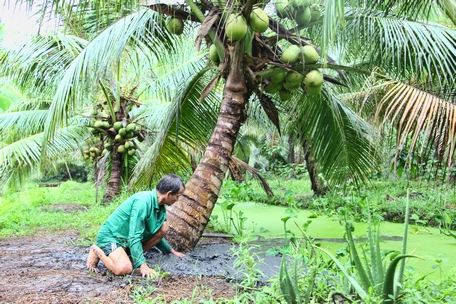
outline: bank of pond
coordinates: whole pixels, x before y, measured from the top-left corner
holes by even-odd
[[[303,238],[303,231],[324,249],[334,253],[341,249],[346,248],[346,243],[344,237],[344,227],[340,216],[335,215],[331,216],[318,215],[311,211],[254,203],[237,203],[229,210],[222,208],[219,203],[215,207],[211,217],[211,225],[217,228],[223,227],[230,229],[233,235],[239,235],[241,228],[243,237],[249,236],[253,243],[262,244],[262,249],[267,250],[267,247],[283,245],[285,240],[293,235],[297,238]],[[407,260],[405,268],[415,272],[417,276],[426,276],[434,280],[440,280],[451,271],[456,271],[456,239],[442,234],[437,228],[414,224],[409,224],[407,238],[407,253],[411,253],[423,259],[412,258]],[[404,230],[404,224],[399,223],[381,222],[379,226],[381,243],[379,247],[383,250],[402,250]],[[366,239],[368,226],[367,222],[355,222],[353,234],[357,239],[359,245]],[[288,231],[286,236],[284,231]]]

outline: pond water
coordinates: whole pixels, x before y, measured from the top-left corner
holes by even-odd
[[[407,261],[406,267],[411,267],[420,276],[429,274],[429,278],[436,280],[440,279],[440,272],[445,273],[456,270],[456,239],[441,234],[437,228],[431,228],[414,225],[409,225],[409,230],[407,238],[407,253],[412,253],[425,259],[411,259]],[[252,203],[238,203],[233,207],[231,216],[237,225],[239,216],[247,218],[244,222],[245,233],[257,238],[271,239],[276,238],[284,238],[284,223],[281,219],[289,216],[286,207]],[[298,227],[302,227],[305,222],[312,220],[307,229],[307,234],[318,241],[322,247],[334,253],[340,248],[345,246],[343,238],[344,230],[340,224],[337,216],[330,217],[322,216],[315,218],[309,218],[313,212],[305,210],[294,210],[295,217],[290,218],[286,224],[287,230],[291,230],[298,237],[303,236]],[[382,237],[381,249],[401,250],[404,224],[384,222],[380,226],[380,233]],[[354,235],[360,237],[366,237],[367,223],[355,223]],[[218,217],[217,222],[224,224],[227,213],[223,211],[220,205],[216,205],[212,214]],[[231,228],[234,235],[235,229]]]

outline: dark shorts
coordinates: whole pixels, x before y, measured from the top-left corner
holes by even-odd
[[[106,256],[108,256],[115,250],[120,247],[121,247],[126,251],[127,255],[130,255],[130,251],[129,248],[118,243],[111,243],[101,248],[104,252]]]

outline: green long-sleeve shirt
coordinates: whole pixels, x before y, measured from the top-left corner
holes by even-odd
[[[136,268],[146,262],[143,252],[142,243],[151,237],[156,233],[166,220],[166,211],[165,206],[158,206],[158,198],[155,190],[139,192],[133,195],[121,204],[109,217],[102,226],[97,237],[97,245],[102,248],[113,243],[117,243],[124,247],[128,247],[133,261],[133,266]],[[168,254],[171,250],[171,247],[163,237],[156,246],[163,252]]]

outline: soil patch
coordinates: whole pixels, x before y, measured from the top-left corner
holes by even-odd
[[[134,303],[135,297],[161,298],[160,303],[169,303],[174,300],[191,299],[195,294],[202,299],[232,298],[236,291],[234,282],[242,277],[242,270],[233,270],[233,262],[236,257],[231,250],[235,245],[223,238],[205,238],[183,258],[178,258],[172,255],[164,255],[154,249],[146,253],[147,260],[153,267],[169,274],[157,280],[143,279],[137,270],[131,275],[120,277],[112,276],[100,262],[101,274],[90,273],[85,267],[88,249],[76,246],[79,237],[75,231],[62,234],[54,235],[49,234],[0,240],[0,302],[5,303]],[[264,280],[277,272],[281,257],[267,257],[258,252],[258,259],[265,259],[257,266],[265,273]]]

